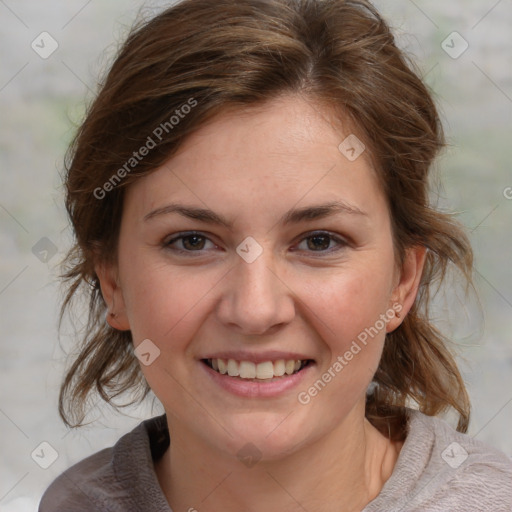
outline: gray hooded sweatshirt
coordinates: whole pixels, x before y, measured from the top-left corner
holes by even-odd
[[[512,460],[504,454],[469,436],[456,431],[443,420],[425,415],[415,410],[407,409],[407,436],[392,473],[377,496],[360,512],[512,512]],[[113,447],[105,449],[79,462],[60,475],[46,491],[40,503],[39,512],[172,512],[160,487],[153,464],[168,448],[170,441],[165,414],[145,421],[120,439]]]

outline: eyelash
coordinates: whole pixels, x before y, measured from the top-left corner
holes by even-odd
[[[176,242],[188,238],[195,237],[207,240],[211,242],[211,240],[201,232],[185,232],[187,233],[182,233],[168,241],[164,242],[164,247],[167,249],[177,253],[193,257],[192,254],[197,253],[202,254],[204,250],[193,251],[189,250],[179,249],[171,246]],[[314,251],[308,251],[308,252],[324,254],[330,254],[338,251],[349,245],[349,243],[343,239],[329,232],[323,231],[318,231],[309,233],[301,239],[299,243],[305,240],[311,239],[320,236],[326,237],[337,243],[339,247],[335,249]]]

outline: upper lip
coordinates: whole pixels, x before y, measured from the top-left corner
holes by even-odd
[[[287,360],[314,360],[311,357],[301,354],[293,352],[273,351],[269,351],[261,353],[242,351],[222,351],[209,354],[199,359],[222,359],[227,360],[232,359],[236,361],[249,361],[255,363],[259,363],[268,361]]]

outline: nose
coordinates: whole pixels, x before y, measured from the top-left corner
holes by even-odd
[[[238,330],[240,334],[253,335],[267,334],[288,323],[294,318],[295,310],[293,295],[292,291],[283,278],[278,275],[277,266],[273,264],[272,257],[264,257],[269,251],[264,251],[255,261],[249,263],[241,259],[233,269],[227,275],[221,300],[217,311],[218,319],[225,325]]]

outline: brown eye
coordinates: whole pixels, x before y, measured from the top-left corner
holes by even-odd
[[[183,243],[183,247],[188,250],[194,250],[199,249],[199,250],[203,249],[205,244],[205,238],[197,235],[188,235],[190,236],[182,237]]]
[[[329,235],[315,235],[308,238],[308,248],[312,250],[324,250],[328,249],[331,241]]]
[[[200,252],[204,250],[207,242],[209,242],[214,245],[208,238],[200,234],[196,233],[191,233],[187,234],[182,234],[179,236],[175,237],[168,241],[164,244],[165,248],[166,248],[179,253],[183,253]]]
[[[348,245],[344,240],[327,232],[320,232],[318,233],[314,233],[302,239],[301,244],[299,244],[299,250],[304,250],[308,252],[331,253],[339,250]],[[306,242],[306,248],[300,248],[300,245],[304,242]],[[334,243],[334,247],[330,244]]]

